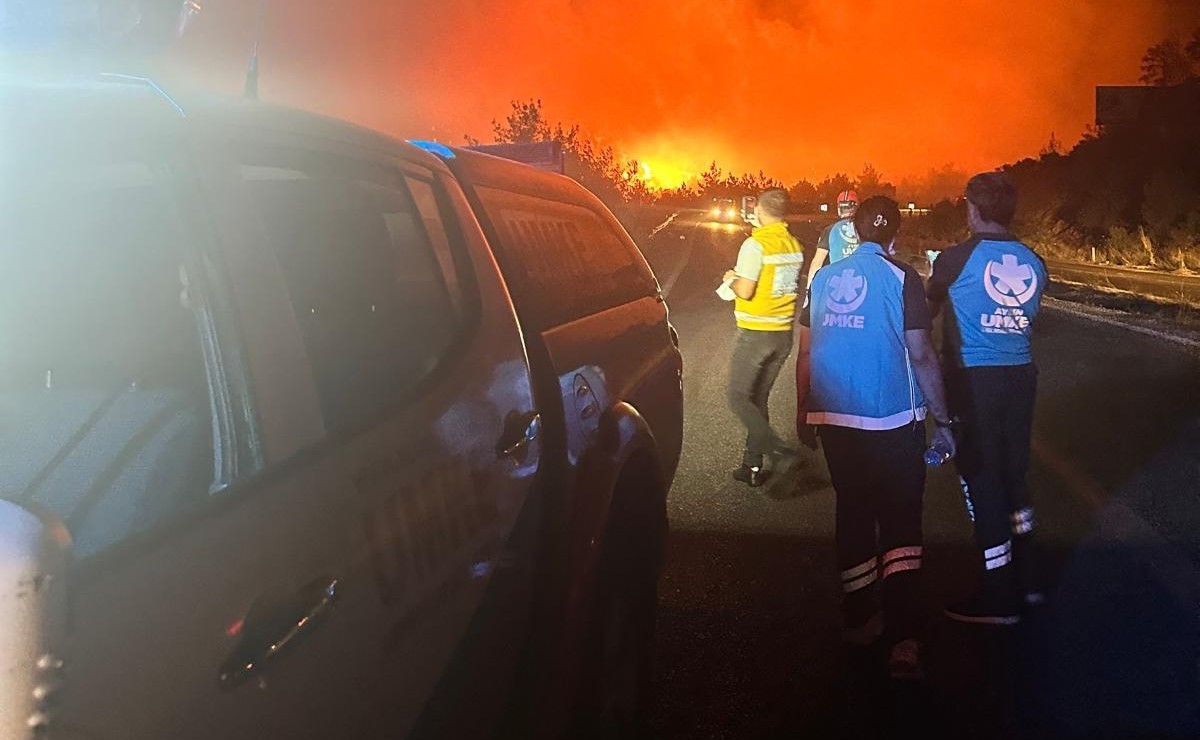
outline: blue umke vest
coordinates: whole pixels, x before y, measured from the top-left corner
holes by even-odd
[[[1047,281],[1047,273],[1043,261],[1023,244],[1014,240],[982,239],[974,247],[961,272],[948,290],[957,334],[955,343],[962,367],[1020,365],[1031,363],[1030,338],[1032,323],[1039,310],[1042,293]]]
[[[912,369],[904,339],[904,271],[886,259],[881,245],[864,241],[851,256],[818,270],[811,287],[810,328],[812,333],[810,354],[811,372],[807,419],[809,424],[823,424],[870,430],[890,430],[926,417],[924,399]]]
[[[856,251],[860,242],[852,218],[843,218],[834,223],[829,229],[828,240],[829,262],[832,263],[840,261]]]

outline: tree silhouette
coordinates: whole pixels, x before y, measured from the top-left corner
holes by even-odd
[[[877,169],[871,163],[866,163],[856,183],[856,189],[860,198],[865,199],[869,197],[880,195],[895,199],[896,187],[892,183],[884,181]]]
[[[710,195],[714,193],[719,189],[722,179],[722,173],[716,162],[712,161],[709,167],[700,177],[698,183],[698,190],[705,195]]]
[[[550,141],[559,143],[571,157],[568,167],[568,174],[585,186],[612,208],[619,202],[649,202],[655,198],[641,174],[640,164],[637,160],[620,161],[610,146],[599,147],[583,136],[578,125],[565,126],[561,123],[552,124],[543,116],[541,99],[531,99],[527,101],[511,101],[512,109],[502,122],[492,119],[493,136],[496,143],[520,144]]]
[[[1039,152],[1039,157],[1044,158],[1051,156],[1057,156],[1062,154],[1062,144],[1056,137],[1055,133],[1052,131],[1047,143]]]
[[[1177,39],[1167,39],[1149,48],[1142,59],[1140,82],[1157,86],[1179,85],[1195,75],[1195,69],[1193,59],[1189,54],[1191,43],[1188,51]]]
[[[817,190],[816,186],[807,180],[802,179],[787,188],[790,201],[795,209],[800,210],[807,210],[817,202]]]
[[[1200,66],[1200,26],[1193,33],[1191,38],[1185,48],[1185,53],[1195,65]]]
[[[580,129],[577,124],[565,129],[560,122],[553,127],[542,115],[542,100],[531,100],[524,102],[512,100],[512,110],[502,124],[493,119],[492,124],[494,138],[497,143],[528,143],[550,141],[556,141],[569,151],[575,151],[580,139]]]
[[[928,169],[924,175],[917,177],[909,177],[901,180],[897,191],[906,199],[926,206],[947,198],[955,198],[961,196],[969,174],[951,163],[946,163],[939,167]]]
[[[820,202],[832,204],[836,199],[837,194],[842,191],[854,188],[854,183],[848,175],[839,172],[820,181],[816,186],[817,194]]]

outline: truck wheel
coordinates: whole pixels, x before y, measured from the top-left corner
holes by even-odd
[[[636,738],[644,735],[652,702],[654,642],[657,601],[657,586],[662,538],[662,497],[644,487],[639,490],[622,489],[615,499],[598,580],[598,586],[586,645],[587,655],[580,684],[582,689],[572,736],[587,738]]]

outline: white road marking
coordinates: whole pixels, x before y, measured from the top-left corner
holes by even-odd
[[[1096,310],[1085,311],[1068,302],[1045,296],[1042,301],[1050,308],[1073,316],[1116,327],[1121,328],[1182,346],[1194,351],[1200,351],[1200,341],[1186,337],[1130,323],[1094,312]]]
[[[679,214],[679,212],[674,212],[662,223],[655,227],[648,235],[652,237],[656,235],[662,230],[670,225]]]

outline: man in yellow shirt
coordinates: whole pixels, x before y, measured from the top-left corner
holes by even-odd
[[[769,424],[768,397],[777,377],[792,348],[794,319],[803,259],[803,247],[789,231],[785,218],[788,203],[786,191],[772,187],[759,195],[754,211],[759,224],[741,246],[735,268],[723,275],[735,295],[736,342],[732,358],[728,394],[730,406],[748,431],[742,465],[732,474],[735,479],[755,487],[763,484],[767,478],[766,458],[788,450]]]

